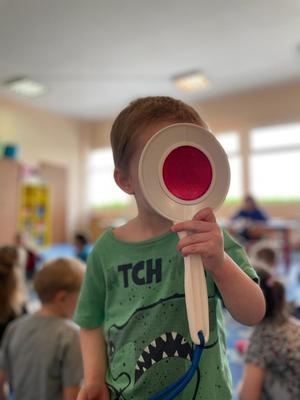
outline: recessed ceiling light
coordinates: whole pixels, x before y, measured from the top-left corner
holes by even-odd
[[[200,91],[206,88],[210,85],[210,81],[208,79],[202,72],[198,71],[192,71],[190,72],[178,75],[172,78],[175,84],[180,90],[188,92]]]
[[[4,85],[9,88],[9,90],[27,97],[37,97],[42,95],[46,93],[47,92],[47,88],[43,85],[28,78],[24,77],[18,77],[16,78],[10,79],[4,82]]]

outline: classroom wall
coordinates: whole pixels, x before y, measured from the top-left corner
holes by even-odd
[[[243,156],[244,166],[244,185],[243,189],[246,194],[249,190],[248,173],[249,133],[253,128],[293,122],[300,122],[300,80],[294,81],[261,88],[255,88],[201,101],[194,104],[193,105],[208,123],[213,132],[218,133],[229,131],[236,131],[240,132],[241,138],[241,151]],[[95,121],[89,137],[91,149],[109,145],[109,133],[112,122],[110,119],[103,121]],[[300,204],[283,205],[277,204],[267,205],[267,212],[274,217],[285,218],[292,218],[296,216],[300,217]],[[223,206],[217,214],[221,217],[227,217],[231,215],[235,207],[229,206]]]
[[[88,152],[92,149],[110,145],[109,136],[112,123],[111,119],[91,121],[81,121],[20,104],[8,99],[0,98],[0,142],[9,141],[17,143],[21,149],[20,159],[28,164],[37,165],[41,162],[48,162],[67,167],[69,176],[68,199],[67,209],[68,213],[67,218],[69,234],[78,228],[87,228],[90,211],[87,206],[85,189],[86,183],[85,175],[86,171],[85,164]],[[212,130],[218,133],[232,130],[239,131],[241,135],[241,144],[245,162],[244,192],[248,192],[247,171],[247,160],[249,131],[254,127],[300,121],[300,80],[270,87],[249,90],[199,102],[194,105],[208,122]],[[283,218],[292,218],[300,215],[300,204],[285,206],[273,204],[267,207],[267,211],[270,215]],[[221,217],[228,217],[233,211],[232,206],[223,206],[217,214]],[[135,209],[131,207],[129,211],[131,216]]]
[[[110,132],[112,125],[113,120],[107,119],[106,120],[98,121],[94,121],[93,123],[93,127],[90,138],[90,142],[91,148],[97,148],[110,146]]]
[[[20,150],[19,160],[33,166],[37,166],[42,162],[50,163],[56,165],[65,167],[68,175],[67,202],[67,222],[68,232],[71,233],[80,223],[80,217],[82,212],[80,198],[80,181],[78,178],[81,168],[81,135],[82,125],[74,119],[69,118],[17,103],[8,99],[0,98],[0,142],[10,142],[15,143],[19,146]]]
[[[242,157],[244,164],[244,185],[243,189],[246,194],[249,190],[249,184],[248,180],[249,176],[248,166],[249,144],[249,134],[252,129],[259,127],[275,125],[287,123],[300,122],[300,81],[295,81],[273,86],[248,90],[200,102],[196,106],[198,110],[208,122],[213,132],[218,133],[229,131],[238,131],[241,135],[241,147]],[[271,204],[265,206],[267,212],[274,217],[291,219],[296,217],[300,218],[300,204]],[[220,217],[227,217],[232,215],[234,207],[227,205],[222,207],[218,213]]]

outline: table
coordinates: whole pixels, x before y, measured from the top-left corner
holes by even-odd
[[[251,222],[247,221],[247,225],[245,227],[251,234],[252,232],[254,238],[257,237],[258,239],[265,238],[272,238],[279,235],[282,242],[281,248],[284,262],[286,269],[288,269],[291,261],[290,257],[291,249],[290,237],[291,231],[295,227],[295,223],[290,220],[275,219],[271,219],[263,222]],[[235,236],[241,228],[241,224],[237,221],[227,221],[224,226],[229,232]],[[249,244],[251,245],[251,240]]]

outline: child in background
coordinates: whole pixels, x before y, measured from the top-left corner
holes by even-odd
[[[249,251],[249,255],[253,265],[264,268],[268,270],[273,274],[277,274],[276,273],[278,258],[278,249],[275,244],[277,243],[270,240],[265,239],[260,241],[252,246]]]
[[[271,273],[264,269],[257,269],[260,282],[266,301],[266,313],[264,319],[255,329],[250,339],[245,361],[246,363],[243,380],[240,387],[239,400],[258,400],[262,399],[279,400],[293,400],[300,399],[300,322],[288,315],[286,308],[284,287],[282,283],[272,277]]]
[[[272,247],[269,240],[261,240],[250,248],[249,254],[252,265],[256,271],[261,269],[266,270],[272,275],[274,276],[276,275],[277,259],[277,251]],[[244,354],[246,352],[249,342],[247,339],[238,339],[235,344],[235,348],[240,354]],[[293,308],[292,303],[290,306],[291,310]]]
[[[276,268],[276,263],[277,259],[275,250],[273,248],[269,247],[262,247],[262,248],[258,250],[256,254],[257,260],[265,264],[267,268],[274,271]]]
[[[27,281],[27,283],[31,282],[33,278],[35,272],[37,268],[37,264],[42,262],[42,258],[34,248],[28,244],[26,242],[25,236],[21,233],[17,233],[15,237],[15,243],[18,253],[18,261],[17,266],[19,267],[20,271],[23,276],[24,282]]]
[[[90,249],[87,237],[84,234],[80,233],[76,233],[74,237],[74,244],[76,253],[76,257],[86,263]]]
[[[25,303],[25,292],[19,275],[16,269],[16,265],[18,260],[18,253],[15,247],[11,246],[4,246],[0,248],[0,345],[5,330],[9,323],[26,312]]]
[[[48,262],[37,272],[34,278],[34,287],[42,304],[41,309],[32,315],[26,316],[10,324],[5,333],[2,344],[0,363],[0,392],[4,398],[4,384],[7,380],[16,400],[76,400],[82,378],[82,362],[80,350],[78,329],[68,320],[72,318],[81,284],[83,279],[84,269],[80,261],[70,258],[60,258]]]
[[[184,256],[194,253],[201,255],[206,272],[210,317],[210,337],[202,356],[200,370],[178,399],[231,400],[231,379],[227,360],[221,301],[222,299],[233,316],[240,322],[251,325],[260,321],[264,313],[264,298],[255,280],[257,275],[250,265],[243,249],[218,227],[213,211],[208,208],[199,211],[192,220],[174,225],[154,211],[143,196],[138,179],[138,164],[141,153],[146,143],[157,131],[174,123],[194,123],[204,128],[208,127],[194,109],[182,102],[168,97],[148,97],[134,101],[119,114],[112,127],[111,140],[115,165],[114,179],[123,191],[134,196],[138,207],[138,215],[121,227],[107,230],[97,242],[88,260],[88,266],[77,309],[75,320],[81,327],[81,340],[85,374],[84,385],[77,399],[82,400],[132,399],[144,400],[170,384],[187,371],[191,364],[192,346],[187,320],[184,291]],[[179,231],[188,231],[190,235],[178,240]]]

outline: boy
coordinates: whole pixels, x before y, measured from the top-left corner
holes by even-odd
[[[231,398],[230,374],[227,362],[220,296],[232,315],[239,321],[251,325],[260,321],[264,313],[264,300],[260,288],[253,280],[256,276],[242,249],[224,231],[225,249],[222,232],[211,209],[206,208],[198,212],[192,220],[174,225],[156,213],[149,205],[143,195],[138,181],[138,164],[141,153],[146,143],[157,131],[171,124],[183,122],[197,124],[202,127],[207,127],[195,110],[180,101],[167,97],[147,97],[135,101],[123,110],[114,122],[111,133],[111,141],[115,165],[114,178],[119,187],[127,193],[135,196],[139,215],[119,228],[108,230],[98,241],[88,260],[87,274],[81,292],[75,319],[82,329],[80,334],[83,354],[85,381],[78,400],[123,399],[145,400],[183,375],[191,364],[192,344],[188,328],[184,295],[184,269],[183,256],[193,253],[200,253],[206,270],[210,313],[210,338],[203,353],[199,372],[177,399],[227,400]],[[189,231],[190,235],[179,240],[178,231]]]
[[[0,381],[2,388],[2,398],[5,398],[3,388],[6,378],[13,392],[15,400],[76,400],[83,374],[78,331],[67,319],[72,319],[84,273],[84,268],[80,261],[70,258],[60,258],[48,262],[36,274],[34,278],[34,287],[42,304],[41,308],[35,314],[20,318],[9,325],[5,333],[1,348]]]

